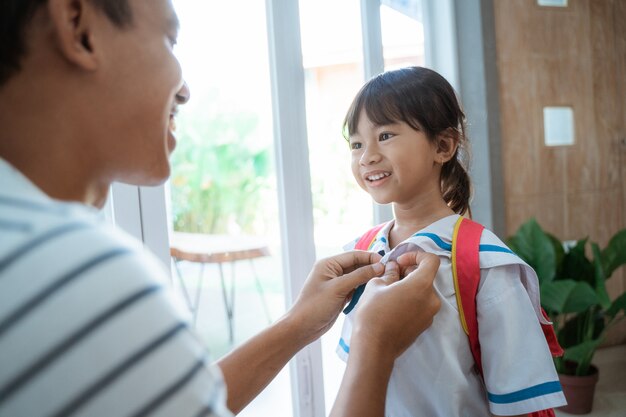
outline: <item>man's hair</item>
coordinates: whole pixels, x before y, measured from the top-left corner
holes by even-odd
[[[36,10],[47,2],[47,0],[0,0],[0,87],[4,84],[11,76],[20,70],[20,61],[27,51],[27,46],[25,41],[26,29]],[[132,17],[129,0],[89,0],[92,4],[103,12],[115,25],[122,27],[131,23]]]

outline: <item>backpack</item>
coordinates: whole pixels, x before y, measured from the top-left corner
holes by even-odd
[[[476,305],[476,297],[480,280],[479,248],[481,236],[484,226],[461,216],[455,225],[453,235],[451,260],[454,284],[460,320],[464,331],[468,336],[471,352],[475,362],[476,371],[483,377],[481,354],[479,339]],[[540,323],[551,353],[553,357],[563,356],[563,351],[558,342],[552,325]],[[355,249],[362,250],[369,250],[375,240],[378,233],[386,223],[375,226],[362,236],[355,245]],[[343,311],[347,314],[353,309],[364,290],[365,284],[356,288],[349,304]],[[553,409],[547,409],[530,413],[530,417],[555,417]],[[542,308],[541,312],[547,320],[547,315]]]

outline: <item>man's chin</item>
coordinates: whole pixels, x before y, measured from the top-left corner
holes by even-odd
[[[140,174],[129,176],[125,178],[116,181],[122,183],[129,185],[138,186],[145,186],[150,187],[162,185],[170,176],[171,170],[169,163],[166,163],[164,167],[159,167],[159,169],[154,169],[149,172],[145,172]]]

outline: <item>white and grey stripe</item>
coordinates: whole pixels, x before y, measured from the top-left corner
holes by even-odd
[[[162,268],[153,257],[147,256],[112,229],[98,223],[90,211],[66,220],[63,215],[76,212],[76,205],[46,204],[40,197],[32,200],[1,195],[0,204],[0,417],[131,416],[166,416],[170,415],[231,416],[225,406],[225,390],[218,370],[209,364],[205,351],[169,302]]]
[[[106,374],[101,377],[94,383],[70,401],[59,411],[55,413],[52,417],[61,417],[70,415],[77,411],[82,406],[113,382],[136,363],[140,361],[180,332],[187,327],[185,323],[178,323],[153,340],[148,342],[147,345],[132,354],[125,360]]]

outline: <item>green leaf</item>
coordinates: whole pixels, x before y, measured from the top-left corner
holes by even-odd
[[[563,356],[565,360],[567,360],[579,363],[585,360],[595,349],[598,345],[598,340],[592,340],[590,341],[586,341],[575,346],[567,348]]]
[[[255,175],[264,177],[268,175],[270,171],[269,154],[269,150],[264,150],[255,154],[253,158],[254,167]]]
[[[619,310],[626,312],[626,292],[622,294],[616,299],[615,299],[609,308],[607,312],[607,315],[612,319],[621,311]]]
[[[566,349],[563,357],[565,361],[571,361],[577,363],[576,375],[587,375],[589,371],[589,366],[590,364],[596,349],[600,343],[600,340],[594,340],[590,341],[586,341],[578,345]]]
[[[585,247],[588,239],[585,238],[578,241],[577,244],[566,253],[563,259],[560,278],[572,279],[576,281],[583,281],[593,285],[595,284],[595,273],[593,265],[587,258],[585,254]]]
[[[553,281],[556,273],[557,256],[551,239],[541,228],[534,218],[523,224],[513,236],[508,241],[509,244],[513,251],[523,259],[536,271],[540,283]]]
[[[598,298],[592,287],[585,282],[579,282],[572,280],[556,280],[558,281],[546,282],[540,288],[542,305],[547,310],[561,314],[572,313],[580,313],[592,306],[598,304]]]
[[[555,252],[556,272],[555,270],[556,276],[560,275],[562,268],[563,261],[565,254],[563,243],[558,239],[554,236],[548,233],[546,233],[552,243]]]
[[[562,313],[568,297],[571,292],[576,285],[576,282],[571,280],[561,280],[557,281],[547,282],[540,286],[541,303],[545,310],[558,313]]]
[[[605,282],[605,273],[603,269],[600,250],[598,245],[594,242],[592,242],[591,245],[594,257],[593,261],[595,272],[595,290],[598,297],[599,302],[603,309],[607,309],[610,307],[611,303],[609,296],[606,289]]]
[[[593,288],[587,282],[577,282],[576,285],[568,296],[567,301],[563,309],[563,313],[580,313],[593,306],[599,304],[599,300]]]
[[[626,264],[626,229],[623,229],[613,236],[606,247],[602,252],[602,263],[606,278],[610,278],[615,270],[622,265]]]

